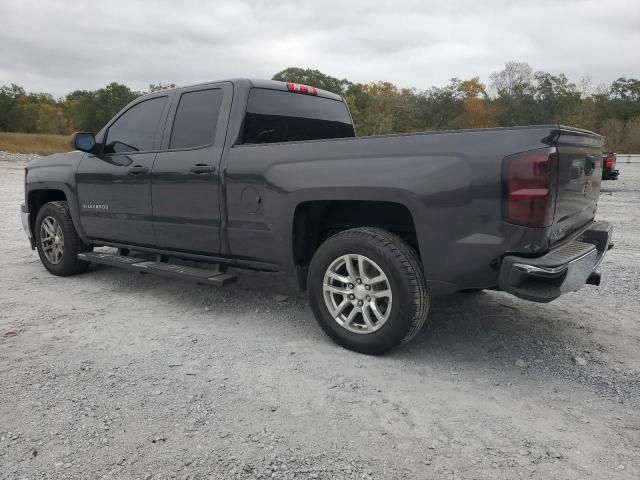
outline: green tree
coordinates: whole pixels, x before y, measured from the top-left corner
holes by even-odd
[[[536,123],[567,123],[567,120],[573,117],[581,100],[581,96],[575,84],[571,83],[564,74],[556,76],[546,72],[535,72],[535,76],[534,96],[537,103],[537,118],[535,118]]]
[[[463,95],[463,112],[450,121],[451,128],[485,128],[498,126],[497,117],[497,108],[488,103],[486,88],[484,84],[480,82],[479,77],[472,78],[458,83],[459,95]]]
[[[613,151],[617,151],[624,145],[625,135],[625,123],[623,120],[616,118],[609,118],[604,120],[604,121],[600,127],[599,131],[605,138],[607,149]]]
[[[94,92],[83,90],[78,90],[67,95],[63,103],[63,107],[65,114],[69,121],[69,127],[71,131],[79,131],[92,130],[97,123],[95,105],[96,101]]]
[[[347,93],[347,100],[350,106],[356,130],[361,135],[373,135],[390,133],[394,133],[395,118],[398,113],[399,106],[399,93],[396,86],[388,82],[377,82],[370,84],[363,84],[349,89]]]
[[[640,116],[640,80],[621,77],[612,83],[609,90],[609,115],[627,121],[635,117]]]
[[[622,142],[622,149],[627,152],[640,152],[640,117],[636,117],[628,121],[625,128],[624,138]]]
[[[454,119],[461,115],[464,111],[464,96],[462,88],[462,81],[456,78],[452,78],[447,86],[442,88],[432,87],[425,92],[424,91],[423,124],[426,130],[438,130],[452,128],[452,123]]]
[[[68,133],[68,120],[64,114],[64,110],[61,106],[54,104],[40,104],[38,111],[38,115],[36,123],[36,131],[39,133],[44,133],[63,134]]]
[[[141,95],[141,93],[133,91],[128,87],[114,82],[103,88],[96,91],[95,100],[95,105],[96,113],[95,122],[92,126],[91,131],[97,132],[119,111],[129,103]]]
[[[0,131],[17,131],[19,127],[17,123],[18,113],[16,110],[18,106],[18,99],[26,94],[23,88],[13,83],[11,86],[4,86],[0,87]]]
[[[490,74],[491,86],[496,95],[494,103],[499,112],[499,123],[503,126],[521,125],[535,123],[536,102],[534,96],[533,74],[530,66],[526,63],[508,62],[503,70]]]
[[[116,83],[112,83],[101,89],[94,91],[76,91],[71,93],[65,98],[64,105],[64,109],[70,120],[70,124],[74,130],[79,130],[90,131],[96,133],[119,111],[125,106],[139,96],[139,92],[132,91],[129,87]]]
[[[51,106],[57,104],[50,94],[38,93],[23,94],[17,98],[17,105],[14,111],[13,124],[15,131],[20,131],[30,133],[40,132],[38,125],[38,120],[40,112],[42,106],[49,105]]]
[[[307,85],[332,92],[341,95],[345,94],[352,83],[345,79],[339,79],[325,74],[317,70],[311,69],[306,69],[290,67],[275,74],[272,78],[273,80],[298,83]]]

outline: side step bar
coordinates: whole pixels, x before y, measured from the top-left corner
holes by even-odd
[[[139,258],[99,252],[87,252],[78,254],[78,258],[82,260],[100,264],[118,267],[141,272],[142,273],[151,273],[166,277],[187,279],[195,281],[199,283],[218,286],[224,286],[233,283],[237,281],[237,277],[229,273],[182,265],[151,261]]]

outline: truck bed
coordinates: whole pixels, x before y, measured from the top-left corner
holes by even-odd
[[[462,285],[466,288],[486,288],[497,284],[497,270],[491,267],[506,253],[521,253],[534,256],[546,253],[551,245],[590,221],[599,191],[598,173],[591,174],[589,181],[591,188],[587,197],[582,196],[581,190],[587,182],[585,174],[578,171],[578,160],[586,154],[596,154],[601,145],[602,138],[589,132],[556,125],[434,132],[257,145],[240,145],[232,148],[225,164],[228,217],[227,244],[232,255],[250,257],[276,264],[278,268],[291,268],[291,230],[296,207],[306,201],[328,200],[341,201],[382,201],[400,203],[411,212],[426,276],[433,290],[452,291]],[[559,186],[558,203],[553,225],[543,228],[530,228],[505,222],[502,217],[502,159],[515,153],[558,146]],[[240,198],[246,187],[265,185],[263,204],[273,206],[253,213],[247,213]]]

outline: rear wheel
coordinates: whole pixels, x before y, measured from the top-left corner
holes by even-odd
[[[325,332],[337,343],[349,349],[368,354],[381,354],[402,343],[410,341],[426,323],[430,298],[419,259],[415,251],[399,237],[382,229],[366,227],[343,231],[326,240],[318,249],[311,262],[308,283],[311,307],[318,322]]]
[[[91,263],[77,259],[78,254],[91,249],[83,243],[77,234],[66,202],[57,201],[47,203],[40,209],[36,218],[35,227],[36,244],[39,256],[46,269],[51,273],[58,276],[68,276],[86,271]]]

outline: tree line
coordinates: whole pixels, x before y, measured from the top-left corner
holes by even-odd
[[[575,84],[563,74],[556,75],[541,71],[536,72],[526,63],[508,62],[503,69],[490,75],[487,86],[476,77],[464,80],[453,77],[446,86],[422,89],[401,88],[389,82],[357,83],[334,77],[312,69],[288,68],[274,75],[273,79],[307,84],[339,94],[348,102],[358,135],[416,132],[449,129],[476,128],[551,123],[560,123],[588,129],[605,135],[608,149],[620,152],[640,152],[640,80],[622,77],[607,85],[593,86],[587,79]],[[60,99],[46,93],[28,93],[18,85],[0,87],[0,131],[66,134],[76,130],[97,131],[122,107],[142,94],[175,86],[171,84],[151,84],[146,92],[134,91],[122,84],[112,83],[106,87],[92,91],[86,90],[74,91]]]
[[[131,101],[143,94],[176,86],[172,84],[151,84],[148,91],[140,92],[132,90],[128,87],[114,82],[103,88],[94,91],[80,90],[72,92],[62,98],[55,98],[49,93],[27,93],[22,87],[15,84],[0,87],[0,131],[36,133],[67,134],[78,130],[97,132],[122,108]]]
[[[424,90],[400,88],[389,82],[355,83],[326,75],[316,70],[289,68],[276,74],[273,79],[309,84],[342,95],[348,102],[358,134],[363,135],[471,128],[557,123],[584,128],[603,134],[606,138],[608,149],[619,152],[640,152],[640,80],[620,77],[610,85],[593,86],[587,78],[578,85],[572,82],[563,74],[554,75],[543,71],[534,72],[527,63],[508,62],[503,70],[490,75],[488,87],[476,77],[464,80],[453,77],[445,87],[431,87]]]

